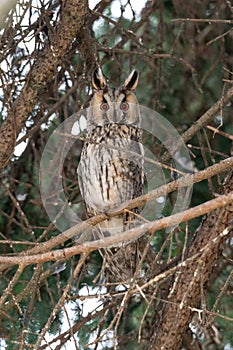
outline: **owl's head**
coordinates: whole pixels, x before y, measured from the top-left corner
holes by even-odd
[[[119,88],[111,88],[107,83],[106,79],[103,74],[101,69],[99,67],[93,72],[92,83],[95,92],[90,104],[90,111],[88,117],[88,123],[89,129],[92,129],[99,125],[115,123],[131,125],[136,127],[140,127],[140,115],[138,102],[134,91],[138,83],[139,73],[134,69]]]

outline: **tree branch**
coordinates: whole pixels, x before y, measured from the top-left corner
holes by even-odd
[[[93,250],[110,247],[118,244],[124,241],[133,240],[137,239],[144,233],[150,231],[154,231],[186,221],[205,214],[219,207],[225,207],[233,202],[233,193],[220,196],[214,199],[180,213],[169,216],[140,226],[120,233],[116,235],[97,240],[97,241],[86,242],[80,245],[58,250],[50,251],[50,252],[33,255],[5,256],[0,256],[0,263],[28,265],[34,263],[41,263],[47,261],[53,261],[64,260],[74,255],[82,253],[88,253]],[[72,229],[73,232],[73,227],[65,232],[69,233]]]
[[[25,251],[20,254],[21,258],[24,255],[31,255],[48,252],[56,246],[63,243],[68,240],[78,235],[86,230],[91,226],[95,226],[102,221],[107,219],[111,216],[119,215],[119,214],[123,213],[125,209],[132,209],[138,206],[140,206],[149,201],[174,191],[179,188],[189,186],[193,184],[209,178],[213,176],[229,169],[233,167],[233,157],[231,157],[225,160],[224,160],[217,164],[212,165],[204,170],[197,173],[185,175],[177,180],[171,182],[147,193],[148,194],[143,195],[123,204],[123,205],[112,213],[108,213],[108,215],[103,213],[95,216],[74,226],[58,235],[45,242],[39,244],[25,252]],[[2,260],[2,266],[0,267],[0,271],[3,271],[7,266],[7,264],[3,264]],[[126,239],[125,236],[122,239],[123,242]],[[179,213],[179,215],[183,216],[183,213]],[[81,251],[83,250],[82,246],[80,246]],[[75,254],[79,254],[78,250]]]
[[[185,265],[181,272],[177,272],[176,284],[171,288],[172,293],[168,296],[170,303],[164,305],[163,314],[160,322],[154,334],[150,350],[156,350],[160,349],[169,350],[177,350],[180,346],[185,332],[188,327],[192,317],[192,311],[199,305],[202,293],[201,290],[206,287],[217,260],[221,254],[223,242],[229,237],[229,234],[232,229],[233,211],[233,173],[232,171],[225,185],[220,193],[226,193],[228,198],[231,199],[226,206],[217,209],[208,213],[207,217],[198,228],[189,248],[187,255],[187,259],[199,254],[198,258],[195,259],[192,264]]]
[[[14,147],[16,139],[24,124],[39,98],[40,94],[46,91],[51,80],[58,67],[69,50],[74,39],[77,37],[82,55],[87,56],[86,51],[90,40],[82,40],[86,31],[85,25],[88,17],[88,4],[87,0],[68,0],[62,3],[60,20],[53,32],[43,51],[39,52],[38,58],[32,67],[27,76],[25,84],[17,98],[14,102],[10,111],[7,117],[0,128],[0,170],[8,163],[14,151]],[[91,50],[88,49],[88,56]]]
[[[169,153],[166,152],[161,158],[159,161],[164,162],[168,161],[171,157],[177,150],[180,146],[182,141],[185,142],[185,143],[193,137],[200,129],[208,124],[213,118],[224,106],[232,97],[233,95],[233,87],[231,87],[214,105],[210,108],[187,130],[182,134],[182,140],[175,143],[171,152]]]

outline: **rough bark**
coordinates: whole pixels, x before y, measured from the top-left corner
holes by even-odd
[[[197,230],[187,254],[187,258],[197,255],[197,258],[190,264],[185,265],[181,270],[177,272],[176,281],[171,290],[167,303],[163,306],[163,310],[161,320],[158,325],[151,340],[150,350],[176,350],[180,349],[183,337],[189,326],[193,313],[193,309],[199,306],[201,301],[202,291],[207,287],[210,276],[213,272],[216,263],[222,252],[224,242],[229,236],[230,231],[232,227],[233,213],[233,202],[228,205],[215,210],[209,213]],[[227,194],[233,191],[233,173],[232,171],[221,191],[221,193]]]
[[[91,53],[93,52],[90,42],[87,38],[88,34],[86,25],[88,18],[88,4],[87,0],[68,0],[63,2],[61,9],[61,13],[60,20],[54,29],[44,49],[38,53],[37,59],[28,74],[25,84],[17,98],[12,105],[7,116],[0,129],[0,171],[8,163],[14,151],[14,147],[16,139],[23,126],[34,106],[38,101],[38,96],[47,89],[57,68],[71,47],[72,42],[77,38],[80,53],[85,59],[88,55],[90,60],[92,59]]]

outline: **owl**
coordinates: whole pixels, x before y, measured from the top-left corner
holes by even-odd
[[[143,149],[141,143],[140,112],[138,102],[134,91],[138,83],[139,73],[134,69],[122,85],[116,89],[109,86],[99,66],[94,72],[92,79],[92,84],[95,91],[91,101],[87,116],[87,140],[84,145],[82,150],[80,162],[78,168],[78,180],[81,194],[84,200],[88,216],[91,216],[102,213],[107,213],[117,208],[122,204],[142,194],[144,176],[143,167]],[[136,208],[133,213],[125,213],[116,217],[112,217],[100,223],[94,230],[94,238],[96,239],[117,234],[130,228],[138,221],[137,215],[138,209]],[[133,270],[132,266],[127,267],[127,260],[125,266],[121,266],[125,256],[126,260],[132,259],[135,260],[136,248],[135,244],[126,244],[124,242],[120,248],[102,250],[102,254],[107,260],[106,264],[113,274],[122,275],[127,275],[126,270]]]

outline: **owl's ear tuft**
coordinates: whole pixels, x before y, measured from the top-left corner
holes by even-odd
[[[92,78],[92,84],[94,88],[94,89],[99,90],[103,90],[107,85],[106,79],[105,78],[100,67],[98,67],[94,70]]]
[[[138,71],[134,69],[126,79],[123,85],[123,88],[129,90],[135,90],[137,86],[139,77],[139,75]]]

